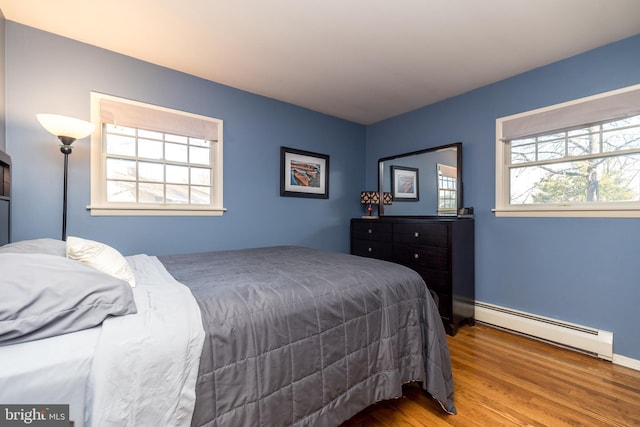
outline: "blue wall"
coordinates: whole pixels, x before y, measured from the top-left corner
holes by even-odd
[[[495,202],[495,120],[501,117],[622,87],[640,83],[640,35],[638,35],[423,108],[367,127],[366,172],[367,188],[374,188],[377,178],[377,158],[458,141],[463,141],[463,169],[465,206],[475,206],[476,220],[476,296],[477,300],[614,332],[614,353],[640,360],[640,335],[636,322],[640,307],[640,268],[637,246],[640,241],[640,219],[497,218],[491,211]]]
[[[364,156],[365,130],[363,126],[228,87],[8,21],[6,25],[7,149],[13,160],[13,240],[60,236],[63,157],[57,147],[57,139],[45,131],[34,116],[42,112],[63,114],[90,120],[90,92],[94,91],[224,119],[224,204],[228,211],[221,217],[92,217],[86,208],[90,199],[89,139],[76,141],[70,163],[68,234],[103,241],[128,254],[139,253],[162,254],[283,244],[296,244],[345,252],[349,251],[349,218],[362,214],[359,196],[364,184]],[[280,145],[330,155],[330,199],[280,197]]]

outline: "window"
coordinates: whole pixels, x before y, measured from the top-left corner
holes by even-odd
[[[545,216],[640,217],[640,85],[555,106],[497,120],[496,173],[496,216]]]
[[[457,215],[457,168],[455,167],[441,164],[437,164],[438,188],[438,215]]]
[[[222,200],[222,121],[220,120],[122,99],[92,92],[92,118],[101,131],[92,137],[92,200],[90,208],[93,215],[221,215],[224,211]]]

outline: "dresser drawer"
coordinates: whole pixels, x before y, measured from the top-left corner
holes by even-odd
[[[386,260],[391,260],[392,256],[392,247],[390,243],[371,240],[359,240],[353,239],[351,246],[351,254],[361,256],[369,257]]]
[[[448,245],[448,228],[446,224],[436,223],[429,224],[409,223],[400,223],[394,224],[393,233],[393,238],[394,242],[426,245],[446,248]]]
[[[446,270],[437,270],[422,268],[414,268],[414,270],[420,274],[429,289],[439,293],[451,293],[451,288],[450,273]]]
[[[448,271],[449,265],[448,249],[441,247],[401,244],[394,243],[393,248],[394,261],[412,268],[423,268],[433,270]]]
[[[388,242],[392,241],[392,223],[384,223],[373,221],[355,221],[351,223],[352,237],[353,239],[364,240],[372,240]]]

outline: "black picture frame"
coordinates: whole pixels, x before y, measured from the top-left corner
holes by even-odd
[[[329,156],[324,154],[307,151],[286,147],[280,147],[280,195],[286,197],[329,198]]]
[[[394,201],[419,201],[419,169],[415,168],[391,165],[391,184],[392,196]]]

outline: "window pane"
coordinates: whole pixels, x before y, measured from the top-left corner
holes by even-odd
[[[210,149],[206,148],[196,147],[191,146],[189,149],[190,156],[189,159],[191,163],[201,164],[208,165],[210,164]]]
[[[165,134],[166,141],[179,143],[183,144],[187,144],[188,142],[188,137],[179,135]]]
[[[582,131],[580,134],[570,138],[568,141],[568,156],[580,156],[599,153],[600,151],[599,134],[585,134]]]
[[[207,185],[207,186],[211,184],[211,176],[210,169],[203,168],[199,168],[191,167],[191,184],[196,185]]]
[[[112,202],[136,202],[135,191],[136,193],[136,186],[135,182],[111,181],[107,180],[107,201]]]
[[[106,139],[106,150],[107,154],[123,155],[128,156],[136,156],[135,147],[135,138],[121,135],[113,134],[107,134]]]
[[[117,133],[125,135],[135,136],[136,134],[136,129],[127,127],[118,126],[110,124],[106,124],[106,131],[110,133]]]
[[[565,146],[564,139],[560,140],[555,140],[547,142],[541,142],[538,146],[538,160],[542,161],[563,158],[565,155]]]
[[[136,161],[110,158],[107,158],[106,164],[107,172],[107,179],[132,180],[136,180]]]
[[[211,187],[205,187],[191,186],[191,204],[211,204]]]
[[[142,158],[155,159],[163,159],[163,143],[162,141],[143,139],[138,139],[138,156]]]
[[[164,182],[164,165],[162,164],[146,162],[139,162],[138,166],[139,170],[139,175],[138,179],[141,181],[145,181]]]
[[[640,148],[640,128],[632,128],[622,129],[603,133],[603,151],[606,152],[634,149]]]
[[[532,162],[536,160],[536,144],[528,142],[524,143],[521,141],[531,141],[531,138],[526,140],[517,140],[511,141],[511,163],[514,164]]]
[[[456,208],[456,192],[448,190],[440,190],[439,197],[439,210],[446,209],[452,209]]]
[[[510,199],[510,204],[548,204],[571,203],[625,202],[640,201],[640,155],[633,154],[586,160],[534,166],[513,168],[510,171],[511,186]]]
[[[189,202],[189,185],[166,185],[166,202],[168,203],[185,204]]]
[[[537,138],[538,142],[542,142],[555,140],[559,140],[564,139],[565,135],[563,131],[558,133],[550,134],[546,135],[542,135],[538,137]]]
[[[163,138],[163,133],[159,132],[152,131],[140,129],[139,128],[138,133],[139,138],[146,138],[151,139],[162,140]]]
[[[165,157],[167,161],[188,162],[187,151],[187,145],[181,145],[170,143],[165,143]]]
[[[515,139],[509,142],[513,148],[521,146],[526,145],[535,145],[537,141],[538,140],[534,137],[531,137],[527,138]]]
[[[189,180],[189,168],[185,166],[181,166],[167,165],[166,168],[166,182],[171,183],[181,183],[188,184]]]
[[[640,126],[640,115],[630,117],[626,118],[612,122],[603,124],[603,130],[607,130],[616,129],[621,127],[634,126]]]
[[[191,138],[189,138],[189,144],[195,146],[205,147],[209,148],[211,145],[210,141],[205,139]]]
[[[139,186],[139,195],[138,193],[140,203],[164,203],[164,184],[140,183]]]

